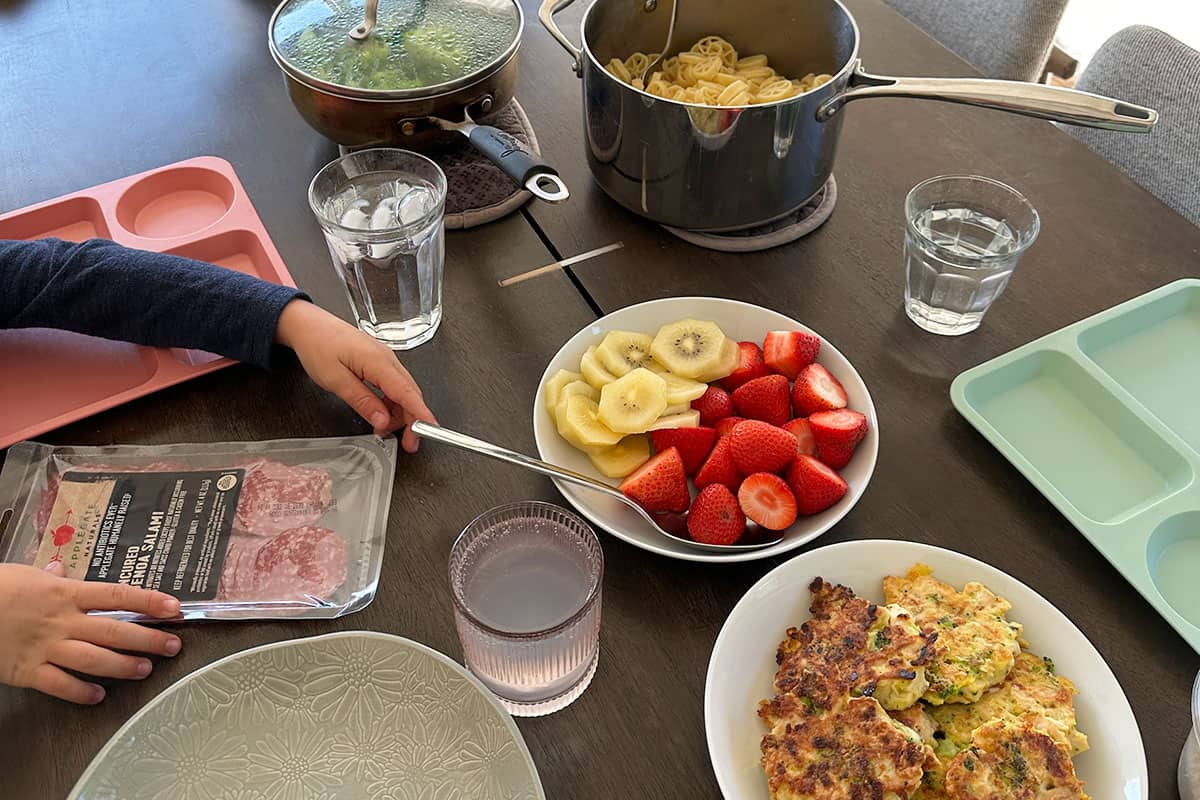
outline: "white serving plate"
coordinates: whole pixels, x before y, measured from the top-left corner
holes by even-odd
[[[844,497],[832,507],[816,515],[801,517],[786,532],[782,542],[756,550],[725,553],[705,552],[674,541],[654,529],[634,511],[618,501],[581,487],[555,480],[555,484],[568,502],[590,521],[619,538],[645,550],[678,559],[707,562],[744,561],[771,557],[798,548],[830,529],[850,511],[865,490],[875,468],[879,447],[878,422],[868,388],[850,362],[823,337],[817,361],[842,383],[848,395],[849,407],[867,416],[870,430],[841,474],[850,487]],[[603,317],[576,334],[553,356],[539,383],[533,410],[535,442],[541,459],[617,486],[620,481],[603,477],[585,455],[561,438],[544,402],[543,386],[560,368],[578,372],[580,359],[587,347],[600,342],[609,330],[627,330],[653,334],[664,324],[687,318],[712,320],[733,340],[760,342],[770,330],[798,330],[821,335],[787,316],[755,305],[721,298],[679,297],[651,301],[623,308]]]
[[[988,564],[949,550],[906,541],[870,540],[833,544],[799,555],[774,569],[752,586],[730,613],[714,645],[705,688],[705,723],[711,761],[723,794],[731,800],[768,800],[767,779],[759,764],[761,739],[766,730],[757,715],[758,702],[773,695],[772,682],[776,669],[775,652],[787,629],[809,618],[809,584],[816,576],[849,586],[866,599],[883,602],[881,581],[887,574],[904,574],[916,562],[930,565],[935,577],[960,588],[969,581],[978,581],[1013,604],[1007,617],[1024,625],[1024,634],[1033,652],[1053,658],[1058,673],[1069,678],[1080,691],[1075,700],[1079,729],[1089,737],[1090,749],[1075,757],[1076,772],[1093,800],[1147,800],[1149,787],[1145,755],[1136,720],[1120,685],[1099,652],[1064,614],[1026,585]]]
[[[69,795],[72,800],[178,800],[182,798],[380,798],[471,798],[475,800],[546,800],[534,763],[516,725],[494,696],[473,675],[445,655],[402,637],[376,632],[352,631],[278,642],[235,653],[187,675],[153,699],[116,732],[91,763]]]

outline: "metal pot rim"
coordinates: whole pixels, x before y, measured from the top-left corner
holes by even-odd
[[[580,36],[581,50],[603,76],[626,90],[639,94],[651,100],[668,104],[687,110],[736,110],[767,109],[800,102],[838,82],[840,78],[853,74],[859,66],[858,52],[861,41],[861,33],[854,15],[848,10],[841,0],[832,0],[848,19],[854,35],[854,46],[850,55],[845,64],[835,73],[830,81],[803,93],[767,103],[744,106],[721,106],[684,102],[651,94],[622,81],[611,74],[593,53],[586,35],[586,26],[591,14],[598,4],[598,0],[593,0],[586,9],[580,24]]]
[[[510,0],[518,14],[518,23],[513,40],[506,49],[490,62],[477,70],[454,80],[415,89],[391,90],[374,90],[345,86],[320,80],[296,67],[279,52],[274,36],[275,25],[278,15],[294,0],[281,0],[270,18],[268,25],[268,45],[271,56],[281,70],[300,83],[314,90],[337,97],[374,102],[395,102],[429,100],[472,86],[486,79],[500,70],[516,55],[521,43],[525,22],[523,10],[518,0]]]

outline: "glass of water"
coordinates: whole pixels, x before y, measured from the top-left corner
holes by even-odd
[[[416,153],[393,148],[377,148],[350,153],[324,166],[313,179],[309,191],[309,203],[324,233],[332,259],[345,288],[359,328],[394,350],[408,350],[428,341],[435,334],[442,317],[442,288],[444,261],[444,209],[447,187],[444,172],[432,161]]]
[[[905,310],[911,320],[924,330],[943,335],[959,335],[976,330],[989,307],[1002,294],[1022,254],[1036,240],[1040,227],[1039,216],[1030,203],[1016,190],[1000,182],[980,176],[936,176],[917,185],[908,194],[905,205],[906,227],[905,251],[906,267]]]
[[[456,623],[467,666],[515,716],[542,716],[562,709],[579,697],[591,682],[598,661],[603,555],[598,539],[587,523],[572,513],[550,504],[529,500],[499,507],[481,515],[467,526],[453,545],[449,567]]]

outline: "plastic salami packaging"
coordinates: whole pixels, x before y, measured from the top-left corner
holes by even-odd
[[[332,618],[360,610],[372,601],[379,578],[397,453],[396,439],[365,436],[339,438],[148,446],[61,447],[25,441],[9,448],[0,476],[0,560],[42,567],[60,560],[68,577],[126,584],[164,591],[180,598],[184,619]]]

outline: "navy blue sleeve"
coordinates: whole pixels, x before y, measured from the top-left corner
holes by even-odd
[[[80,243],[48,239],[27,242],[0,240],[0,328],[46,327],[157,347],[178,347],[204,350],[268,368],[272,360],[276,325],[284,306],[295,298],[308,299],[301,292],[230,270],[186,258],[126,248],[111,241],[96,239]]]

